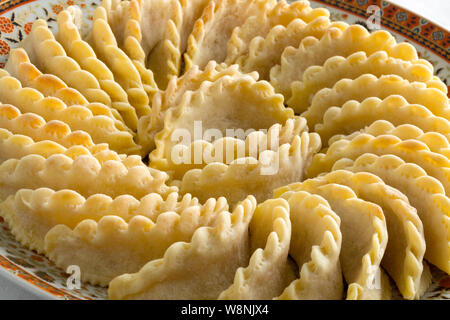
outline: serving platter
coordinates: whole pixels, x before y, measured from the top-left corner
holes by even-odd
[[[375,27],[367,21],[374,13],[372,5],[379,7],[380,23],[381,28],[388,30],[400,41],[408,41],[416,47],[421,57],[428,60],[434,65],[437,74],[448,86],[450,82],[450,32],[427,19],[386,1],[376,0],[311,0],[312,7],[326,7],[331,13],[331,19],[360,24],[371,30]],[[20,289],[30,293],[37,298],[76,299],[103,299],[107,297],[106,289],[84,284],[80,288],[70,289],[72,284],[70,276],[56,266],[45,257],[23,247],[13,237],[4,221],[0,218],[0,286],[5,278],[14,281]],[[32,24],[37,18],[45,19],[54,31],[56,27],[56,17],[59,12],[70,5],[79,5],[83,10],[84,25],[87,30],[95,8],[102,0],[0,0],[0,68],[4,66],[11,49],[17,47],[19,42],[30,32]],[[423,299],[450,299],[450,277],[432,267],[433,282]]]

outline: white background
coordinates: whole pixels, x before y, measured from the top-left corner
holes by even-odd
[[[426,18],[440,25],[450,31],[450,0],[388,0],[404,8],[417,13]]]

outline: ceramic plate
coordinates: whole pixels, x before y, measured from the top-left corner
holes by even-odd
[[[421,57],[430,61],[435,67],[436,73],[446,84],[450,84],[450,32],[423,18],[402,8],[385,1],[375,0],[322,0],[318,1],[310,0],[313,6],[323,6],[330,10],[332,19],[361,24],[370,30],[372,26],[367,24],[367,19],[372,14],[367,12],[369,5],[377,5],[381,11],[381,27],[390,31],[400,41],[408,41],[416,47]],[[68,275],[43,256],[37,254],[21,246],[10,233],[6,224],[0,219],[0,277],[7,279],[13,279],[19,287],[30,292],[37,297],[53,297],[59,299],[102,299],[107,297],[106,289],[84,284],[79,290],[69,290],[67,285]],[[38,18],[46,19],[51,29],[56,27],[56,17],[59,12],[69,5],[77,5],[82,7],[85,21],[91,21],[94,9],[101,0],[0,0],[0,67],[4,66],[11,48],[15,48],[22,39],[30,32],[33,21]],[[433,268],[433,283],[425,295],[423,299],[450,299],[450,277]]]

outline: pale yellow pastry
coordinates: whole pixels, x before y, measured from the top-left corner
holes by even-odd
[[[53,225],[60,224],[49,231],[45,238],[45,252],[60,268],[65,269],[70,265],[77,265],[81,268],[83,281],[106,286],[114,278],[125,273],[133,273],[138,271],[149,261],[163,257],[164,253],[169,246],[176,242],[183,241],[189,241],[196,229],[200,227],[213,225],[217,217],[221,212],[228,211],[228,206],[226,198],[210,199],[203,205],[199,205],[195,198],[188,202],[184,198],[193,198],[189,195],[185,195],[183,200],[174,208],[167,210],[164,200],[157,194],[149,194],[139,201],[129,196],[121,196],[113,200],[103,195],[93,195],[73,210],[55,207],[43,212],[50,217],[56,214],[55,209],[62,210],[66,216],[54,220]],[[173,193],[168,196],[170,202],[176,201],[179,194]],[[155,201],[161,202],[155,207]],[[107,201],[108,205],[102,204]],[[132,202],[133,206],[127,204]]]
[[[290,246],[291,234],[291,226],[289,205],[284,199],[270,199],[258,205],[253,216],[249,227],[250,239],[249,244],[251,255],[249,261],[248,266],[237,269],[235,275],[233,284],[221,293],[218,298],[224,300],[266,300],[271,299],[279,295],[290,281],[288,269],[288,255]]]
[[[55,226],[60,225],[59,228],[74,228],[82,221],[89,219],[93,221],[101,221],[103,217],[108,216],[129,221],[138,216],[144,219],[155,219],[162,213],[159,207],[189,207],[189,202],[198,203],[187,194],[178,206],[172,204],[177,202],[178,193],[169,194],[166,202],[160,195],[152,193],[146,196],[139,201],[131,196],[127,195],[119,196],[114,199],[102,194],[95,194],[86,199],[76,192],[69,190],[56,191],[46,188],[35,189],[37,190],[21,189],[1,204],[2,213],[14,234],[23,244],[40,253],[47,253],[51,259],[55,257],[54,244],[50,241],[45,242],[45,235]],[[74,253],[77,251],[67,251],[66,254]],[[65,235],[69,237],[71,229]],[[62,264],[60,258],[56,263]],[[88,279],[89,274],[82,277]],[[107,228],[107,222],[103,225]],[[83,269],[83,273],[88,271]]]
[[[380,30],[370,33],[362,25],[352,25],[344,29],[330,28],[319,40],[313,37],[304,38],[298,47],[287,48],[283,53],[280,64],[276,66],[271,70],[270,79],[272,84],[278,92],[282,93],[287,101],[292,95],[291,86],[294,81],[302,79],[304,73],[309,66],[318,65],[323,65],[328,58],[338,55],[345,57],[359,51],[364,51],[368,55],[381,50],[386,51],[389,57],[395,58],[418,63],[422,63],[431,68],[431,64],[424,60],[419,60],[416,50],[412,45],[405,42],[397,44],[393,36],[388,31]]]
[[[108,149],[107,145],[103,144],[92,146],[90,150],[85,147],[80,145],[76,145],[66,148],[54,141],[46,140],[36,142],[29,137],[21,134],[14,134],[6,129],[0,128],[0,164],[10,159],[20,159],[27,155],[39,155],[46,158],[56,154],[63,154],[73,159],[79,156],[84,155],[94,156],[97,160],[102,161],[105,159],[112,160],[120,160],[121,158],[117,153]]]
[[[40,115],[47,121],[56,120],[60,120],[66,123],[73,130],[83,130],[90,134],[95,143],[108,143],[110,148],[120,153],[140,153],[140,147],[134,142],[132,134],[126,130],[122,123],[112,117],[110,110],[101,104],[90,104],[86,106],[73,105],[68,107],[60,99],[53,97],[44,97],[41,93],[34,89],[26,87],[23,88],[18,80],[10,76],[0,77],[0,86],[1,102],[13,105],[19,108],[22,113],[26,113],[30,112]]]
[[[31,62],[43,72],[54,74],[63,80],[67,85],[76,89],[90,102],[99,102],[109,106],[111,105],[111,99],[108,94],[101,89],[98,80],[90,73],[82,69],[75,60],[67,56],[65,51],[61,45],[55,40],[54,36],[48,27],[46,21],[39,19],[34,22],[31,33],[22,41],[20,46],[26,51]]]
[[[323,175],[317,177],[318,183],[326,184],[333,183],[347,186],[351,188],[359,198],[377,204],[382,208],[385,218],[389,237],[387,247],[381,263],[386,270],[396,283],[404,298],[409,299],[419,298],[428,287],[430,279],[428,273],[422,274],[424,270],[422,259],[424,255],[426,246],[424,236],[422,223],[415,209],[409,203],[408,198],[399,191],[387,185],[378,177],[372,174],[364,172],[354,173],[344,170],[337,170],[330,173]],[[302,183],[288,185],[289,189],[296,190],[296,186]]]
[[[101,6],[106,10],[108,22],[116,38],[119,47],[125,52],[139,72],[144,89],[148,96],[150,101],[155,93],[159,90],[154,78],[154,75],[152,71],[145,66],[145,53],[142,48],[140,43],[142,38],[142,34],[140,26],[141,17],[140,6],[140,0],[123,1],[119,0],[103,0]]]
[[[447,96],[441,91],[432,87],[428,87],[426,82],[410,82],[396,75],[384,75],[379,78],[370,74],[365,74],[353,80],[349,79],[344,79],[337,82],[333,87],[320,90],[314,97],[309,108],[302,114],[307,120],[312,129],[316,124],[321,122],[325,113],[329,108],[334,106],[339,107],[349,100],[355,100],[360,102],[369,97],[376,97],[384,99],[392,95],[401,95],[409,104],[419,104],[429,109],[434,115],[450,119],[450,108]]]
[[[52,74],[44,74],[34,65],[30,61],[26,51],[21,48],[17,48],[12,50],[11,50],[9,58],[4,70],[0,70],[2,77],[8,75],[5,73],[7,69],[10,74],[21,82],[24,87],[30,87],[34,88],[40,92],[45,96],[53,96],[59,98],[67,105],[88,105],[88,100],[77,90],[67,86],[67,84],[58,77]]]
[[[287,199],[289,204],[292,227],[292,232],[289,253],[295,261],[299,269],[299,278],[291,282],[277,299],[286,300],[323,300],[327,299],[334,300],[344,298],[344,289],[342,273],[339,257],[341,252],[342,236],[340,229],[340,218],[333,211],[327,201],[320,196],[302,191],[290,193],[285,193],[281,196]]]
[[[283,125],[277,123],[268,128],[266,132],[260,131],[256,131],[245,133],[247,135],[233,137],[229,136],[218,138],[211,143],[207,137],[190,142],[175,144],[165,158],[155,158],[153,153],[150,154],[151,160],[151,166],[158,169],[169,173],[172,179],[181,180],[186,173],[190,170],[197,169],[201,169],[210,163],[223,163],[228,165],[234,162],[239,165],[239,159],[250,157],[254,158],[256,162],[264,152],[268,150],[276,152],[283,144],[292,144],[296,136],[300,136],[303,132],[307,131],[306,122],[304,118],[296,117],[286,121]],[[299,162],[300,171],[302,170]]]
[[[307,23],[321,16],[328,17],[330,13],[324,8],[318,8],[312,9],[309,2],[306,0],[292,2],[288,4],[285,0],[280,0],[269,10],[265,10],[260,12],[256,15],[249,16],[243,24],[235,28],[232,33],[227,45],[227,56],[224,62],[229,65],[236,62],[239,57],[248,53],[249,45],[253,38],[258,37],[265,37],[273,27],[278,25],[286,27],[293,19],[300,19]]]
[[[229,130],[236,129],[240,131],[267,129],[275,123],[283,123],[293,116],[293,110],[284,107],[282,96],[276,94],[266,81],[256,81],[250,76],[242,75],[240,76],[224,76],[213,82],[205,82],[195,92],[189,91],[184,94],[179,105],[166,111],[164,121],[164,127],[155,137],[156,148],[150,154],[150,165],[159,168],[159,162],[172,157],[172,152],[174,147],[181,144],[188,145],[197,140],[206,139],[208,132],[212,135],[209,139],[213,142],[219,134],[223,137],[229,136]]]
[[[415,164],[411,163],[407,163],[396,156],[392,155],[377,156],[372,154],[365,154],[355,160],[343,159],[335,163],[332,170],[344,169],[356,172],[364,171],[373,173],[382,179],[387,184],[396,188],[407,196],[412,206],[416,208],[419,216],[423,224],[426,243],[426,247],[425,258],[438,267],[448,273],[450,272],[450,234],[449,236],[450,217],[447,209],[450,205],[450,201],[446,195],[443,185],[436,179],[428,175],[425,171]]]
[[[337,56],[329,57],[322,66],[312,66],[307,68],[303,74],[301,80],[295,81],[291,84],[292,96],[288,101],[288,105],[298,112],[306,111],[316,93],[323,88],[331,88],[337,82],[342,79],[355,79],[364,74],[371,74],[377,77],[393,74],[411,82],[425,82],[433,80],[433,73],[430,67],[422,63],[416,63],[390,57],[385,51],[378,51],[368,56],[364,51],[359,51],[347,57]]]
[[[343,22],[331,22],[327,16],[320,16],[315,19],[307,23],[301,19],[294,19],[287,26],[280,25],[276,25],[269,31],[265,37],[257,36],[250,42],[249,46],[248,53],[239,57],[236,62],[244,72],[256,71],[260,74],[260,79],[269,80],[270,76],[270,70],[275,66],[279,64],[283,52],[291,46],[297,46],[305,38],[310,37],[321,38],[329,29],[336,28],[341,30],[347,28],[347,24]]]
[[[104,159],[88,154],[82,155],[78,154],[73,159],[61,153],[46,157],[36,154],[25,155],[20,159],[10,159],[0,164],[0,199],[3,199],[23,188],[34,189],[45,187],[55,190],[69,189],[79,193],[83,196],[87,197],[94,194],[101,193],[114,197],[124,194],[129,194],[139,199],[151,192],[159,193],[163,196],[169,192],[177,189],[173,187],[168,187],[166,184],[168,177],[166,173],[147,167],[138,156],[130,156],[121,160]]]
[[[385,120],[377,120],[367,127],[348,135],[335,135],[329,139],[329,145],[341,139],[351,140],[360,133],[366,133],[376,137],[383,135],[393,135],[402,140],[406,140],[413,139],[425,143],[432,152],[439,153],[450,158],[450,148],[448,136],[445,136],[440,133],[432,131],[424,133],[419,127],[411,124],[403,124],[396,127],[391,123]]]
[[[87,132],[79,130],[75,131],[71,131],[70,127],[64,122],[57,120],[52,120],[47,122],[39,115],[32,113],[28,113],[22,114],[19,109],[11,105],[4,104],[0,104],[0,127],[8,130],[14,134],[21,134],[29,137],[35,141],[39,141],[48,140],[53,141],[67,148],[74,146],[83,146],[89,149],[94,150],[98,148],[98,145],[95,145],[91,137]],[[108,148],[106,144],[104,148]]]
[[[81,22],[81,9],[72,6],[58,14],[58,31],[56,35],[56,39],[64,48],[68,56],[69,56],[79,63],[80,67],[94,75],[98,81],[101,88],[108,94],[111,99],[111,106],[120,113],[129,128],[135,129],[137,120],[136,110],[129,104],[127,92],[116,82],[112,71],[101,61],[97,57],[92,47],[86,42],[82,40],[80,33],[78,29]],[[123,63],[120,67],[124,67]]]
[[[163,129],[165,114],[167,110],[180,104],[183,96],[187,91],[195,91],[199,89],[202,84],[207,81],[214,82],[220,78],[227,75],[232,76],[238,76],[242,75],[239,71],[237,65],[228,66],[218,65],[215,61],[210,61],[206,66],[204,70],[200,70],[198,66],[194,66],[188,70],[180,77],[172,77],[167,86],[167,90],[156,93],[152,101],[152,109],[150,114],[139,119],[137,136],[138,135],[138,143],[142,146],[144,154],[150,151],[155,147],[155,143],[154,139],[156,134]],[[256,73],[247,74],[257,80],[258,78]]]
[[[305,166],[309,163],[312,156],[321,146],[319,137],[314,133],[305,133],[295,136],[292,142],[283,144],[275,151],[267,150],[259,154],[258,158],[250,157],[236,159],[229,164],[214,162],[207,165],[202,169],[194,169],[187,172],[183,177],[179,185],[181,193],[191,193],[203,201],[206,198],[221,195],[225,196],[231,204],[243,199],[248,194],[254,195],[259,202],[271,198],[272,190],[288,183],[302,180]]]
[[[331,170],[335,162],[342,158],[355,159],[361,155],[368,153],[379,155],[386,155],[390,154],[395,155],[407,162],[415,163],[421,167],[431,176],[439,180],[442,184],[448,193],[450,190],[450,160],[445,156],[431,151],[426,144],[417,140],[401,140],[397,137],[392,135],[384,135],[376,137],[363,133],[350,140],[340,140],[334,143],[323,153],[319,153],[314,156],[309,167],[305,170],[308,177],[313,177],[323,172],[326,172]]]
[[[149,68],[153,73],[154,79],[160,89],[164,89],[171,76],[178,76],[180,72],[181,61],[180,40],[180,34],[183,20],[182,11],[182,5],[179,0],[162,0],[158,1],[148,0],[138,0],[130,2],[130,18],[124,33],[122,31],[116,32],[116,37],[120,39],[127,36],[124,48],[125,52],[131,55],[133,59],[139,60],[141,65]],[[107,0],[102,5],[109,13],[112,7]],[[117,18],[111,17],[110,20],[117,20]],[[115,0],[112,3],[120,2]],[[113,26],[117,22],[112,22]]]
[[[380,266],[388,241],[388,237],[386,223],[382,208],[375,204],[361,199],[348,187],[334,183],[324,184],[318,179],[309,179],[295,185],[294,190],[307,192],[320,195],[328,201],[332,209],[341,218],[342,245],[340,256],[340,260],[344,277],[349,286],[346,298],[355,299],[385,299],[390,298],[391,290],[389,285],[380,280],[382,272]],[[289,186],[285,186],[274,191],[275,197],[281,196],[286,192],[291,192]],[[362,288],[357,297],[353,295],[354,284]]]
[[[232,34],[234,28],[242,24],[249,16],[256,15],[271,9],[276,4],[276,0],[211,0],[204,10],[201,16],[195,23],[191,34],[188,39],[187,51],[184,56],[185,66],[186,70],[197,64],[202,70],[211,59],[219,63],[225,61],[227,53],[227,44]]]
[[[249,238],[248,229],[257,201],[250,195],[246,200],[238,204],[231,214],[227,212],[220,213],[214,226],[201,227],[196,230],[190,242],[178,242],[169,247],[161,259],[150,261],[138,273],[121,275],[110,282],[108,291],[109,299],[215,299],[232,284],[236,270],[248,264],[249,256]]]
[[[106,64],[113,74],[114,78],[127,93],[129,102],[134,108],[137,116],[142,116],[150,113],[149,98],[143,87],[142,81],[138,71],[130,59],[118,46],[117,42],[111,29],[107,22],[106,10],[102,7],[98,7],[95,11],[93,24],[91,33],[88,37],[87,40],[99,58]],[[127,123],[134,131],[137,127],[137,117],[131,114]]]
[[[348,101],[341,107],[332,107],[327,110],[323,117],[323,121],[315,126],[314,131],[320,134],[325,146],[329,144],[329,140],[332,136],[340,134],[350,134],[372,124],[374,122],[378,120],[385,120],[395,125],[399,126],[405,124],[410,124],[415,126],[424,132],[436,132],[442,134],[450,141],[450,123],[448,118],[435,116],[431,111],[422,105],[410,104],[402,97],[398,95],[393,95],[381,100],[375,97],[367,98],[360,103],[354,100]]]

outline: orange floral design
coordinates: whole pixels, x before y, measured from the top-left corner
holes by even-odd
[[[52,7],[52,11],[56,14],[58,14],[64,9],[63,6],[59,5],[55,5]]]
[[[32,30],[33,22],[29,22],[24,25],[24,30],[25,34],[27,34],[28,35],[31,31]]]
[[[9,54],[10,50],[10,46],[5,41],[1,40],[0,41],[0,55],[5,55]]]
[[[10,19],[9,19],[5,17],[0,17],[0,31],[4,33],[12,33],[14,30],[14,26]]]
[[[67,0],[67,5],[69,6],[74,5],[74,1],[72,0]]]

